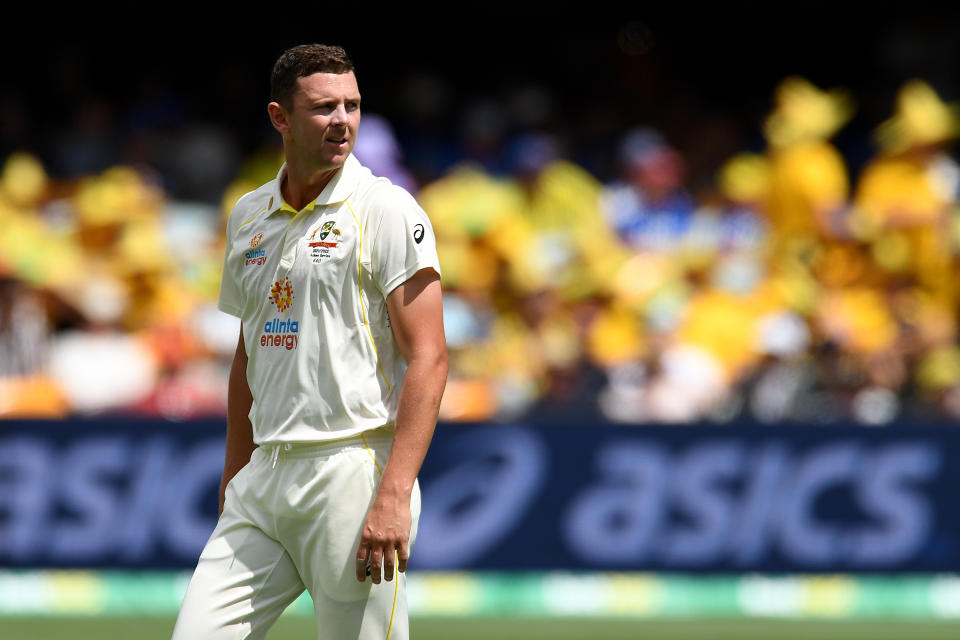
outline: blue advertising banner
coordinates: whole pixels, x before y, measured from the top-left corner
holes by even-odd
[[[960,511],[955,499],[960,482],[960,430],[943,427],[885,429],[770,427],[630,427],[593,425],[584,427],[486,426],[445,430],[435,444],[422,476],[424,510],[416,553],[417,565],[425,568],[641,570],[739,572],[957,571],[960,567]]]
[[[481,569],[752,572],[960,572],[960,515],[955,496],[960,485],[960,430],[948,425],[898,428],[751,426],[631,427],[596,424],[578,426],[516,425],[440,425],[421,474],[423,509],[411,567],[426,569]],[[158,421],[78,420],[63,422],[0,422],[0,567],[192,567],[215,522],[217,488],[223,461],[223,421],[176,423]]]
[[[180,567],[194,564],[216,521],[217,495],[224,458],[224,425],[221,421],[178,423],[159,421],[75,420],[60,422],[0,422],[0,566],[27,567]]]

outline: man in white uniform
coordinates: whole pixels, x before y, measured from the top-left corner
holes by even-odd
[[[200,558],[174,629],[174,640],[261,638],[287,605],[307,589],[313,598],[321,638],[406,639],[409,633],[403,577],[419,514],[419,491],[416,478],[433,434],[447,371],[438,262],[433,231],[426,215],[409,193],[372,174],[351,155],[360,122],[360,95],[352,64],[342,48],[305,44],[286,51],[274,65],[268,109],[272,124],[282,134],[286,161],[276,179],[241,198],[230,215],[219,307],[243,320],[230,378],[225,469],[221,486],[220,519]]]

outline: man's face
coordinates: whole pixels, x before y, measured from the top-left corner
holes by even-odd
[[[354,147],[360,120],[360,94],[354,72],[342,74],[326,73],[317,73],[297,79],[298,88],[294,93],[291,110],[287,113],[288,123],[287,140],[292,147],[292,151],[318,170],[340,168]]]

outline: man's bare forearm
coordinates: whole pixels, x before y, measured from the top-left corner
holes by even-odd
[[[400,391],[393,443],[376,496],[364,522],[356,560],[357,579],[364,582],[368,566],[371,579],[377,585],[382,578],[392,581],[395,565],[398,571],[405,572],[409,551],[409,537],[412,521],[411,498],[414,485],[432,438],[446,381],[448,365],[442,318],[442,301],[439,276],[433,269],[424,269],[391,293],[387,300],[395,338],[408,366]]]
[[[387,300],[397,343],[407,363],[407,370],[400,390],[393,446],[381,481],[380,492],[409,497],[433,435],[448,371],[448,359],[442,319],[442,300],[439,277],[435,271],[425,268],[395,291]]]
[[[222,513],[226,486],[239,470],[248,463],[255,446],[253,440],[252,425],[249,419],[249,412],[252,405],[252,397],[246,377],[247,357],[241,328],[239,340],[229,376],[228,391],[227,426],[225,460],[219,495],[219,513]]]
[[[409,536],[411,524],[411,499],[413,487],[432,439],[447,373],[446,350],[430,356],[411,359],[401,390],[392,448],[388,458],[378,490],[363,527],[357,559],[357,578],[362,582],[365,578],[365,568],[368,562],[372,581],[378,585],[382,577],[392,581],[395,567],[399,572],[405,572],[409,555]]]
[[[378,491],[408,498],[425,457],[434,433],[442,394],[445,387],[448,369],[446,349],[436,352],[420,354],[410,362],[401,390],[392,449]]]

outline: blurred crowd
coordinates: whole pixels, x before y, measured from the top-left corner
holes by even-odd
[[[856,110],[854,97],[839,89],[825,90],[800,77],[788,77],[779,84],[762,123],[765,150],[737,152],[717,166],[708,187],[691,188],[685,155],[659,130],[645,126],[626,129],[605,153],[617,176],[602,179],[570,158],[557,131],[530,126],[494,149],[473,135],[474,152],[425,181],[405,165],[405,150],[387,119],[365,114],[355,154],[362,162],[415,194],[436,228],[445,291],[444,314],[451,367],[440,418],[451,421],[511,420],[531,415],[569,419],[597,417],[624,423],[781,422],[886,424],[895,421],[960,420],[960,277],[960,169],[949,153],[960,132],[960,111],[920,79],[902,85],[887,120],[875,124],[874,155],[855,175],[832,141]],[[0,186],[0,416],[58,416],[95,413],[152,414],[176,419],[225,414],[226,385],[240,321],[216,311],[226,215],[241,194],[274,177],[283,157],[275,145],[249,157],[217,204],[171,198],[155,175],[131,163],[71,179],[52,179],[36,156],[15,152],[4,160]],[[475,134],[491,124],[478,110]]]

